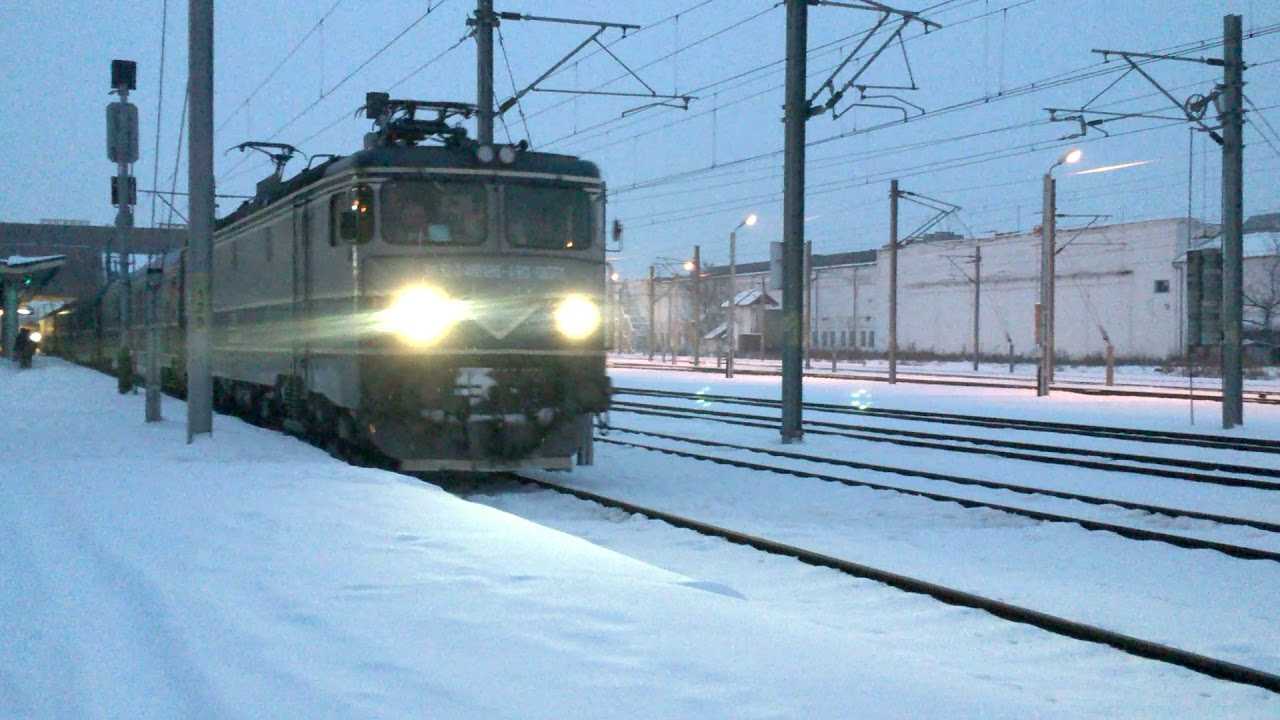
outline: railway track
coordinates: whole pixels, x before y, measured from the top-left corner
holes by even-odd
[[[1107,505],[1174,518],[1184,518],[1257,529],[1280,534],[1280,523],[1201,512],[1062,491],[1049,488],[1036,487],[882,464],[828,457],[762,447],[755,447],[731,443],[614,426],[610,431],[702,446],[747,452],[794,460],[945,482],[959,485],[1009,491],[1025,495],[1036,495],[1076,501],[1099,506]],[[601,438],[600,442],[617,442],[612,438]],[[897,490],[890,486],[877,486]]]
[[[991,417],[963,414],[867,407],[859,408],[831,403],[806,402],[802,405],[807,409],[830,413],[988,428],[1057,433],[1141,442],[1252,452],[1280,454],[1280,440],[1228,437],[1219,435],[1109,426],[1097,426],[1063,422]],[[642,396],[776,408],[780,408],[780,401],[759,398],[709,393],[693,393],[665,390],[618,387],[614,389],[614,396]]]
[[[810,565],[833,569],[851,576],[880,582],[903,591],[930,596],[946,604],[982,610],[1002,619],[1039,628],[1051,633],[1079,640],[1107,645],[1132,655],[1178,666],[1218,679],[1259,687],[1280,694],[1280,676],[1250,667],[1072,620],[879,568],[846,560],[776,541],[595,493],[521,475],[508,475],[512,480],[638,515],[774,555],[789,557]]]
[[[598,442],[760,472],[768,472],[881,491],[886,491],[933,501],[955,503],[967,508],[983,508],[1044,522],[1075,524],[1089,531],[1110,532],[1134,540],[1159,542],[1186,549],[1211,550],[1236,558],[1280,562],[1280,552],[1162,532],[963,497],[859,480],[789,467],[739,460],[717,455],[709,455],[679,448],[656,446],[610,438],[597,438]],[[943,474],[909,471],[912,475],[973,486],[980,486],[1061,497],[1097,505],[1111,505],[1174,517],[1181,517],[1280,532],[1280,526],[1268,522],[1066,493],[1061,493]],[[657,437],[674,442],[751,452],[810,462],[902,474],[901,469],[797,454],[645,431],[616,429],[620,432]]]
[[[1125,389],[1112,386],[1094,386],[1058,383],[1051,386],[1055,391],[1098,396],[1134,397],[1184,400],[1191,399],[1215,402],[1221,402],[1221,393],[1201,393],[1189,394],[1184,391],[1133,388]],[[983,381],[979,378],[971,378],[955,375],[938,375],[930,376],[920,373],[912,373],[905,376],[900,374],[897,381],[904,384],[917,384],[1025,390],[1033,390],[1035,386],[1031,383],[1002,380]],[[609,361],[609,366],[615,368],[723,374],[723,369],[714,367],[698,367],[690,365],[667,365],[618,361]],[[825,372],[813,370],[805,370],[804,377],[831,379],[888,382],[887,376],[878,374]],[[1243,400],[1250,403],[1280,405],[1280,392],[1268,391],[1252,391],[1244,393]],[[779,376],[781,371],[774,369],[736,367],[734,371],[737,375],[756,376]]]
[[[1280,491],[1280,481],[1264,479],[1280,477],[1280,471],[1270,468],[1122,453],[1114,451],[1032,444],[992,439],[865,427],[840,423],[806,419],[803,424],[806,433],[888,443],[903,446],[994,456],[1011,459],[1183,480],[1208,484]],[[675,406],[614,401],[612,410],[644,415],[682,419],[696,419],[754,428],[777,429],[778,417],[698,408],[683,408]]]

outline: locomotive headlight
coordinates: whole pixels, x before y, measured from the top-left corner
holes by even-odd
[[[43,339],[43,335],[38,331],[32,331],[29,335],[29,340],[34,343],[39,343]]]
[[[379,329],[397,334],[405,341],[414,345],[429,345],[439,340],[457,323],[470,315],[467,302],[450,298],[440,290],[425,286],[414,286],[402,290],[395,295],[390,305],[378,314]]]
[[[580,340],[590,336],[601,324],[601,312],[596,303],[582,295],[570,295],[560,302],[554,312],[554,321],[559,332],[571,340]]]

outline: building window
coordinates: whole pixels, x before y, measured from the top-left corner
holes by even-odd
[[[846,343],[847,338],[846,331],[840,331],[840,341],[839,343],[840,347],[847,347],[847,341]]]
[[[819,333],[815,331],[812,335],[811,344],[813,346],[820,346]]]
[[[864,329],[863,331],[859,331],[857,344],[861,347],[866,347],[866,332]]]
[[[868,344],[871,348],[875,346],[875,339],[874,330],[868,332]]]
[[[1154,280],[1154,292],[1158,294],[1168,293],[1170,286],[1168,280]]]

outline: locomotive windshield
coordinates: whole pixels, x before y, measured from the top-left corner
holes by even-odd
[[[385,183],[382,188],[382,235],[386,242],[399,245],[479,244],[485,241],[487,234],[487,194],[484,186],[478,184],[427,180],[410,180]]]
[[[507,234],[513,246],[541,249],[578,250],[590,247],[594,227],[592,202],[587,193],[578,189],[513,185],[506,188],[505,195]]]

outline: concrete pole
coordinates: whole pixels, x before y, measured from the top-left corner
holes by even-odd
[[[147,350],[145,422],[156,422],[162,420],[161,405],[161,385],[159,356],[160,352],[160,343],[157,305],[162,285],[163,269],[158,267],[148,267],[146,275],[146,306]]]
[[[1051,345],[1049,341],[1050,324],[1047,318],[1049,314],[1050,277],[1052,271],[1051,259],[1053,255],[1055,213],[1054,182],[1050,174],[1046,173],[1043,177],[1043,202],[1041,236],[1040,296],[1039,300],[1040,310],[1037,317],[1037,337],[1040,353],[1037,375],[1037,396],[1045,396],[1049,395],[1050,361]]]
[[[648,357],[649,361],[654,360],[656,339],[655,326],[655,306],[656,302],[655,291],[655,266],[651,265],[649,270],[648,287]]]
[[[495,23],[492,0],[477,0],[475,31],[477,47],[477,139],[480,144],[492,144],[495,115],[493,93],[493,27]]]
[[[702,326],[701,322],[702,310],[702,284],[701,277],[702,273],[700,255],[700,246],[695,244],[693,255],[693,279],[692,318],[691,323],[693,339],[693,350],[694,358],[693,363],[695,367],[700,366]]]
[[[727,329],[728,341],[728,347],[726,355],[725,378],[733,378],[735,353],[737,341],[736,324],[736,230],[730,233],[729,244],[729,299]]]
[[[1047,377],[1046,382],[1050,385],[1055,381],[1056,371],[1056,258],[1057,254],[1056,235],[1056,180],[1051,178],[1051,202],[1053,210],[1047,244],[1048,251],[1047,260],[1047,302],[1045,316],[1047,331]]]
[[[212,237],[214,218],[213,132],[213,0],[189,0],[189,182],[189,240],[187,249],[185,286],[187,318],[187,435],[189,444],[197,434],[212,434],[211,328],[212,324],[211,290],[212,284]]]
[[[785,105],[784,178],[783,289],[782,407],[781,439],[784,444],[802,441],[803,348],[804,265],[804,237],[805,135],[809,110],[806,94],[807,60],[807,24],[808,0],[787,0]]]
[[[1226,15],[1224,19],[1224,75],[1221,118],[1223,130],[1222,157],[1222,332],[1222,426],[1227,429],[1243,424],[1242,309],[1243,150],[1243,63],[1241,15]]]
[[[897,377],[897,320],[898,246],[898,201],[899,197],[898,180],[894,179],[891,183],[890,194],[889,290],[888,343],[888,382],[896,385]]]
[[[18,319],[19,295],[20,287],[18,275],[0,279],[3,286],[3,355],[11,358],[19,327]]]
[[[981,283],[981,246],[975,243],[974,262],[974,298],[973,321],[973,368],[975,372],[979,370],[980,354],[980,305]]]

